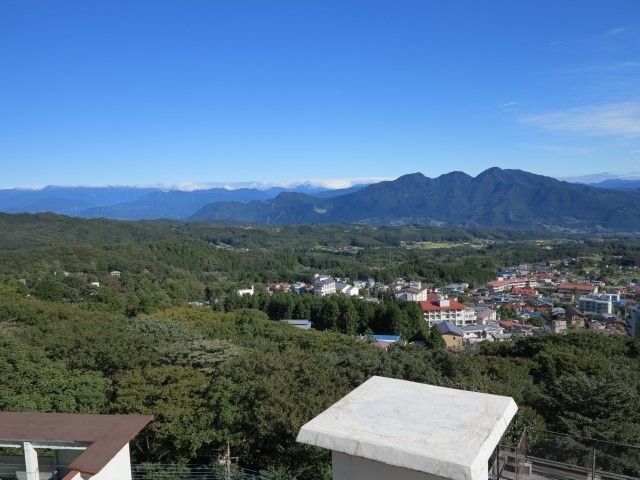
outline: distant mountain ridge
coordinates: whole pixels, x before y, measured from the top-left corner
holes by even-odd
[[[618,231],[633,232],[640,231],[640,191],[618,191],[565,182],[519,170],[502,169],[493,167],[474,177],[461,172],[452,172],[436,178],[429,178],[420,173],[409,174],[392,181],[379,182],[353,192],[327,199],[298,193],[283,193],[272,199],[241,204],[234,202],[218,202],[207,205],[189,218],[196,221],[231,221],[251,223],[287,224],[348,222],[382,224],[440,224],[518,229],[565,229],[582,230],[595,228]]]
[[[640,179],[631,180],[627,179],[608,179],[596,183],[592,183],[589,185],[599,188],[605,188],[609,189],[629,191],[636,190],[640,189]]]
[[[141,187],[67,187],[49,186],[39,190],[27,189],[8,189],[0,190],[0,211],[10,213],[28,213],[47,212],[87,218],[107,218],[125,220],[164,219],[184,219],[208,204],[214,202],[226,201],[245,202],[270,199],[285,191],[295,191],[313,194],[325,198],[358,190],[365,185],[355,185],[348,188],[335,190],[303,184],[288,188],[274,187],[266,189],[250,188],[229,189],[225,188],[216,188],[188,191]]]
[[[159,191],[157,188],[137,187],[70,187],[48,186],[41,189],[0,189],[0,211],[11,213],[32,213],[48,211],[56,213],[71,215],[77,215],[87,208],[98,206],[131,201]]]

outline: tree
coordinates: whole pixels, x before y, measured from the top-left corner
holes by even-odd
[[[435,326],[430,328],[427,340],[427,345],[429,349],[437,350],[446,349],[446,344],[444,339],[441,333],[437,327]]]
[[[115,393],[113,407],[113,413],[128,413],[153,414],[155,419],[134,442],[137,460],[147,460],[151,458],[157,461],[169,462],[183,462],[212,455],[210,449],[220,446],[223,442],[209,426],[214,421],[215,413],[207,406],[206,395],[208,381],[202,373],[190,367],[172,366],[163,366],[134,371],[123,372],[115,376]]]
[[[110,381],[99,372],[85,372],[71,369],[62,361],[53,361],[47,358],[42,351],[32,345],[25,344],[0,333],[0,395],[0,410],[17,411],[31,411],[97,413],[103,412],[106,408]]]

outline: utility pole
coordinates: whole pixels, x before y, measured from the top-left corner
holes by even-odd
[[[223,463],[225,467],[225,480],[233,480],[232,471],[232,464],[233,462],[237,463],[239,458],[240,457],[232,457],[230,450],[230,443],[231,442],[227,441],[227,446],[226,451],[223,458]]]

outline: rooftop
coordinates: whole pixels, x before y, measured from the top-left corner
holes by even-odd
[[[464,331],[459,327],[450,321],[445,321],[437,324],[436,327],[442,334],[448,334],[460,336],[464,336]]]
[[[404,468],[441,476],[454,480],[486,480],[487,461],[517,410],[516,404],[510,397],[506,397],[446,388],[374,376],[302,427],[296,441]]]
[[[152,420],[154,416],[142,415],[101,415],[27,412],[0,412],[0,442],[28,442],[44,444],[58,442],[87,446],[85,450],[70,464],[68,468],[85,473],[96,474],[138,433]]]
[[[443,299],[445,300],[427,301],[422,301],[418,302],[423,312],[434,311],[464,310],[466,306],[452,299]],[[443,305],[440,305],[440,302],[443,302]],[[448,302],[448,304],[445,303]]]

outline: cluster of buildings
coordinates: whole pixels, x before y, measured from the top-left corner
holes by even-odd
[[[410,281],[400,278],[388,284],[382,284],[370,279],[365,282],[353,282],[356,288],[367,288],[369,292],[391,291],[397,299],[418,303],[429,327],[438,327],[450,348],[459,348],[486,341],[507,341],[518,336],[528,336],[545,332],[559,334],[571,329],[585,329],[607,334],[630,334],[640,339],[640,313],[636,310],[627,322],[624,310],[632,311],[636,304],[634,291],[626,292],[624,288],[610,289],[601,281],[578,280],[565,272],[545,270],[539,266],[520,266],[499,273],[497,278],[480,287],[472,288],[466,283],[452,284],[439,287],[427,286],[418,281]],[[320,296],[334,293],[359,294],[340,290],[351,284],[327,276],[315,275],[314,292]],[[504,312],[501,319],[498,311]]]
[[[442,286],[426,285],[419,281],[398,278],[388,284],[371,279],[354,281],[317,273],[312,284],[273,283],[268,285],[269,292],[281,291],[308,292],[320,296],[340,294],[377,302],[381,294],[392,295],[399,300],[418,303],[429,328],[438,327],[450,348],[459,348],[487,341],[508,341],[515,337],[533,335],[545,332],[560,334],[571,329],[585,329],[607,334],[628,334],[640,339],[640,313],[632,313],[640,295],[640,285],[630,284],[612,289],[601,281],[578,278],[570,268],[553,269],[544,264],[522,265],[498,272],[497,278],[480,287],[472,287],[467,283],[456,283]],[[401,339],[381,337],[373,340],[384,347]]]
[[[356,297],[360,295],[360,289],[366,286],[365,282],[361,281],[350,283],[349,279],[334,278],[332,276],[316,274],[314,280],[313,290],[316,295],[323,296],[339,293],[344,295]]]

